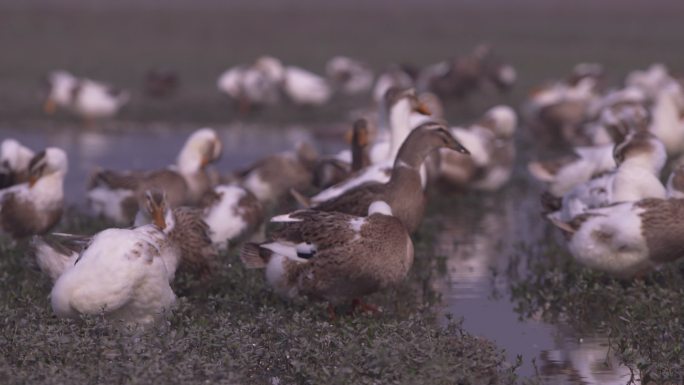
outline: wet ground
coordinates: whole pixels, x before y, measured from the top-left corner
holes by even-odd
[[[161,10],[151,3],[83,6],[80,1],[64,1],[48,7],[36,2],[7,2],[0,6],[0,51],[13,54],[0,56],[0,137],[15,137],[34,149],[53,144],[68,150],[71,166],[65,190],[70,204],[82,205],[86,178],[97,167],[138,169],[162,167],[172,162],[189,132],[206,124],[218,129],[224,144],[224,155],[216,167],[223,172],[237,169],[264,155],[291,148],[298,140],[312,140],[324,154],[343,147],[339,134],[346,127],[348,110],[364,106],[368,99],[341,100],[320,110],[293,110],[282,107],[240,120],[213,86],[222,69],[267,53],[320,72],[327,58],[340,53],[362,58],[378,69],[393,61],[426,64],[470,49],[485,40],[517,67],[521,80],[511,96],[480,96],[463,104],[447,104],[447,117],[452,124],[463,123],[499,101],[518,106],[530,86],[567,72],[578,61],[598,61],[606,65],[612,80],[618,79],[629,70],[662,60],[675,69],[684,69],[684,56],[678,49],[684,27],[681,23],[684,7],[674,2],[555,2],[432,2],[424,3],[410,1],[332,4],[304,3],[293,4],[265,3],[259,6],[238,2],[229,7],[210,1],[194,8],[180,2]],[[538,201],[540,186],[529,180],[522,165],[534,155],[534,146],[521,129],[519,169],[510,185],[497,194],[434,194],[426,224],[433,230],[433,253],[444,273],[429,282],[441,295],[440,312],[463,318],[464,329],[505,349],[510,362],[522,355],[521,375],[538,376],[547,384],[625,384],[631,373],[609,354],[607,334],[599,330],[583,329],[536,315],[523,315],[512,295],[511,286],[526,270],[511,261],[558,241],[539,216]],[[55,67],[109,80],[134,92],[132,101],[117,119],[94,129],[80,128],[80,123],[63,114],[52,121],[40,113],[39,77]],[[179,94],[166,101],[147,100],[139,91],[144,71],[159,65],[177,70],[182,80]]]

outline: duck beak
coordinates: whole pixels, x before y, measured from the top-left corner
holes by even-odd
[[[34,175],[30,175],[29,178],[28,182],[29,188],[33,188],[37,181],[39,180],[40,176]]]
[[[159,229],[164,230],[166,226],[163,209],[162,211],[161,207],[160,207],[156,206],[153,212],[153,222]]]
[[[422,102],[418,102],[418,103],[414,109],[414,112],[416,112],[423,115],[430,116],[432,113],[428,106],[424,103]]]
[[[51,115],[53,115],[56,111],[57,107],[56,103],[53,98],[48,98],[45,102],[43,106],[43,110],[46,114]]]
[[[454,138],[449,145],[448,148],[452,149],[453,150],[466,155],[470,155],[470,151],[458,141]]]

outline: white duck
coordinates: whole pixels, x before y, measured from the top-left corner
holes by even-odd
[[[566,222],[589,209],[606,206],[618,202],[632,202],[647,198],[665,198],[666,190],[659,178],[660,173],[665,164],[666,156],[663,144],[652,134],[648,132],[637,132],[632,134],[622,143],[616,146],[614,152],[617,168],[612,172],[591,180],[576,187],[562,198],[562,209],[550,215],[550,218],[562,222]]]
[[[678,82],[671,82],[664,86],[655,93],[655,100],[651,112],[652,118],[651,131],[663,142],[670,157],[675,157],[684,153],[684,93],[681,86]]]
[[[238,106],[241,113],[247,113],[254,106],[270,106],[275,105],[280,102],[281,96],[281,86],[284,76],[284,69],[281,62],[276,58],[268,56],[262,56],[256,60],[253,64],[246,66],[239,66],[228,69],[220,76],[217,82],[217,87],[219,90],[238,102]]]
[[[282,85],[283,92],[294,104],[304,106],[319,106],[328,102],[332,95],[332,90],[326,79],[319,76],[311,72],[295,66],[288,66],[284,68],[284,75]]]
[[[591,209],[569,221],[555,220],[551,222],[565,232],[568,238],[568,247],[575,260],[587,266],[623,278],[628,278],[641,275],[663,264],[677,259],[684,255],[684,245],[681,241],[684,236],[684,228],[681,219],[684,214],[684,199],[645,199],[634,202],[627,202],[601,208]]]
[[[64,179],[68,170],[68,161],[66,153],[59,148],[49,147],[34,156],[29,165],[29,181],[0,191],[0,229],[16,238],[23,238],[31,235],[42,234],[50,230],[60,220],[63,208],[64,190]]]
[[[75,318],[82,314],[96,315],[103,313],[107,316],[131,324],[148,324],[158,319],[174,305],[176,297],[169,283],[173,277],[180,258],[180,249],[170,241],[167,235],[174,227],[172,211],[160,212],[161,207],[156,207],[153,213],[154,223],[130,229],[107,229],[95,235],[88,246],[79,255],[73,264],[67,262],[65,271],[57,279],[51,293],[52,307],[57,316]],[[73,254],[67,258],[73,259]]]
[[[16,140],[11,138],[6,138],[0,145],[0,190],[16,184],[22,183],[28,180],[28,168],[31,160],[35,154],[33,151]]]
[[[326,66],[326,74],[330,82],[341,92],[347,95],[354,95],[364,93],[370,90],[374,77],[373,72],[366,64],[345,56],[335,56],[329,60]]]
[[[129,101],[129,93],[114,88],[104,83],[86,78],[78,78],[66,71],[59,70],[51,72],[48,76],[49,92],[44,108],[46,113],[51,114],[59,107],[63,108],[88,121],[105,118],[109,118],[115,115],[123,105]]]

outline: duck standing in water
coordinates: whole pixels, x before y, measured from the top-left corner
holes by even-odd
[[[358,305],[372,311],[374,307],[361,303],[361,298],[401,282],[407,275],[413,262],[414,250],[410,236],[400,221],[393,215],[389,204],[377,200],[368,207],[366,216],[357,216],[334,212],[330,213],[313,210],[302,210],[274,217],[271,221],[281,225],[270,234],[270,240],[260,244],[248,243],[242,248],[241,259],[246,268],[265,268],[266,280],[279,295],[288,299],[301,296],[328,302],[331,319],[335,316],[334,306],[351,301],[354,307]]]
[[[410,234],[415,232],[421,223],[426,203],[426,199],[421,182],[420,169],[426,158],[432,151],[442,148],[448,148],[464,154],[469,154],[468,150],[448,132],[444,125],[432,122],[428,122],[413,130],[400,148],[393,167],[390,179],[387,183],[369,182],[351,189],[336,197],[311,207],[316,210],[331,212],[340,212],[358,216],[365,215],[371,202],[384,201],[391,207],[393,215],[397,217],[406,227]]]
[[[64,179],[68,170],[68,161],[66,153],[58,148],[50,147],[35,155],[31,160],[28,167],[28,182],[22,183],[0,191],[0,229],[16,238],[23,238],[37,234],[44,234],[58,223],[62,215],[64,196]]]

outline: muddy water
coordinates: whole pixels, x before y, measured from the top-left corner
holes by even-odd
[[[630,377],[629,369],[619,366],[608,350],[607,339],[600,335],[578,335],[564,325],[549,324],[533,319],[521,320],[510,300],[509,284],[506,272],[511,257],[523,247],[548,241],[548,232],[538,213],[538,188],[528,181],[523,172],[519,172],[510,186],[497,194],[467,194],[463,196],[439,196],[438,209],[427,220],[439,222],[439,233],[433,234],[435,242],[434,254],[445,258],[447,274],[436,281],[435,286],[442,294],[441,312],[463,317],[465,330],[493,341],[505,350],[512,363],[519,354],[523,357],[522,375],[531,376],[538,374],[547,384],[626,384]],[[158,125],[90,130],[67,127],[40,128],[40,123],[34,127],[0,127],[0,138],[14,137],[34,149],[58,145],[69,153],[70,168],[65,187],[68,203],[83,206],[87,176],[98,167],[117,169],[153,169],[172,164],[187,135],[199,127]],[[335,152],[344,145],[332,135],[324,136],[314,134],[322,128],[301,126],[270,127],[236,124],[216,128],[224,144],[223,156],[217,165],[218,171],[225,172],[242,167],[267,154],[291,149],[298,141],[305,140],[315,142],[323,153]]]

